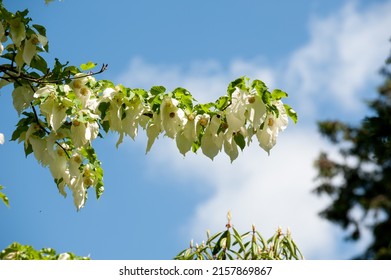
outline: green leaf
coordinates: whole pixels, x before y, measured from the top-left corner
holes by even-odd
[[[33,58],[30,64],[31,67],[40,71],[45,74],[48,70],[48,66],[46,60],[41,57],[40,55],[36,54]]]
[[[33,152],[32,145],[30,143],[26,146],[28,147],[25,146],[24,148],[25,154],[26,157]]]
[[[253,259],[256,259],[256,257],[258,254],[258,247],[256,243],[257,242],[252,242],[251,248],[252,256]]]
[[[219,232],[213,235],[207,240],[207,244],[211,244],[212,241],[224,232]]]
[[[100,116],[102,120],[105,119],[106,114],[108,109],[109,109],[110,105],[110,103],[108,102],[101,102],[98,107],[99,112],[100,110],[101,115],[102,116]]]
[[[23,112],[23,116],[24,115],[28,117],[20,119],[16,126],[17,127],[13,133],[11,139],[11,141],[16,141],[20,137],[22,133],[27,131],[29,126],[33,121],[34,123],[34,118],[33,113],[29,113]]]
[[[183,88],[179,87],[174,90],[173,93],[174,98],[178,100],[180,103],[180,105],[184,105],[183,109],[188,108],[186,109],[192,110],[193,106],[193,101],[194,99],[192,95],[191,95],[189,91]],[[183,106],[179,106],[182,107],[183,107]]]
[[[104,121],[100,123],[102,124],[101,125],[103,129],[107,134],[110,128],[110,124],[109,121]]]
[[[234,139],[235,143],[239,146],[242,151],[243,151],[243,148],[244,150],[246,144],[244,136],[240,133],[237,133],[234,137]]]
[[[150,93],[154,96],[164,93],[165,93],[166,89],[165,87],[161,86],[154,86],[150,89]]]
[[[245,76],[243,76],[231,82],[228,87],[227,91],[230,97],[232,94],[236,89],[237,88],[244,90],[248,90],[247,84],[249,80],[249,78]]]
[[[229,104],[229,97],[227,96],[223,96],[218,99],[217,99],[215,103],[216,103],[216,109],[221,110],[225,109]]]
[[[272,99],[275,100],[281,100],[279,99],[284,98],[288,97],[288,94],[285,92],[279,89],[274,89],[271,94]]]
[[[211,112],[211,108],[215,106],[215,104],[211,102],[203,104],[198,104],[195,106],[194,107],[194,111],[198,112],[198,114],[205,114],[203,113],[210,114]]]
[[[78,68],[75,66],[68,66],[64,68],[63,71],[65,75],[74,75],[80,72]]]
[[[46,28],[44,26],[36,24],[33,24],[32,27],[33,27],[37,30],[39,34],[46,37]]]
[[[227,230],[223,232],[223,233],[220,237],[216,243],[214,248],[213,249],[212,254],[215,255],[222,249],[224,245],[227,245],[227,238],[229,234],[229,230]]]
[[[100,180],[97,184],[95,188],[96,192],[96,198],[99,199],[103,193],[104,191],[103,182]]]
[[[227,231],[226,244],[226,248],[229,249],[230,249],[231,245],[231,233],[228,229]]]
[[[97,64],[90,61],[86,63],[80,65],[81,70],[86,71],[94,68]]]
[[[289,105],[285,104],[284,105],[285,109],[288,115],[293,121],[296,124],[298,120],[298,117],[296,111],[293,110]]]
[[[255,89],[260,97],[264,96],[263,95],[268,89],[266,85],[263,81],[259,80],[254,80],[251,85],[251,87]]]
[[[2,200],[7,207],[11,206],[9,204],[9,200],[7,196],[2,192],[1,191],[3,188],[4,187],[0,185],[0,200]]]

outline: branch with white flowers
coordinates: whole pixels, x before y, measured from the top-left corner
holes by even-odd
[[[0,88],[7,85],[13,85],[13,104],[20,118],[11,139],[23,143],[26,155],[33,154],[39,163],[49,169],[61,194],[66,196],[66,187],[70,189],[73,195],[74,203],[78,210],[85,205],[88,188],[94,187],[98,199],[103,192],[103,170],[92,145],[94,140],[111,131],[119,135],[117,146],[127,137],[135,139],[140,129],[145,130],[148,138],[146,152],[148,152],[157,138],[163,135],[175,140],[179,152],[184,155],[190,151],[196,153],[200,148],[202,153],[213,160],[218,153],[224,151],[233,162],[238,156],[240,151],[250,144],[255,136],[262,149],[269,153],[276,143],[278,134],[287,127],[289,117],[296,123],[297,116],[294,110],[281,101],[288,95],[283,91],[278,89],[270,91],[262,81],[241,77],[230,83],[226,94],[212,102],[204,104],[197,103],[189,91],[183,88],[177,88],[169,92],[162,86],[154,86],[150,90],[136,89],[114,84],[107,80],[98,80],[93,76],[106,70],[107,64],[96,72],[87,72],[94,68],[97,64],[89,62],[78,67],[60,63],[57,59],[51,69],[40,53],[48,52],[48,42],[45,28],[39,25],[31,25],[26,11],[13,14],[0,6],[0,58],[8,63],[0,64]]]

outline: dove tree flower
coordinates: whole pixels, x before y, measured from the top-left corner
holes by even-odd
[[[32,60],[34,56],[38,53],[39,47],[44,48],[47,44],[48,42],[46,37],[42,35],[38,34],[32,34],[29,39],[25,40],[25,44],[23,50],[23,58],[24,62],[28,65],[30,65]]]
[[[210,120],[207,125],[204,133],[201,140],[201,148],[203,153],[208,157],[213,160],[214,157],[218,154],[222,147],[224,138],[222,132],[218,132],[221,124],[220,116],[218,115],[214,115]]]
[[[150,90],[134,89],[106,80],[98,80],[94,76],[105,71],[107,66],[103,65],[99,71],[90,72],[97,64],[88,62],[78,67],[62,63],[57,59],[51,69],[41,55],[49,50],[46,30],[43,26],[32,24],[26,13],[12,14],[0,5],[1,14],[0,23],[0,59],[9,60],[0,66],[0,87],[14,85],[12,94],[13,104],[20,118],[12,135],[11,140],[23,143],[26,155],[33,153],[38,162],[49,169],[61,194],[66,196],[68,188],[72,193],[74,204],[78,210],[85,206],[88,188],[94,188],[98,199],[103,192],[103,169],[93,147],[95,139],[111,132],[118,133],[117,148],[126,136],[134,140],[141,128],[146,131],[147,139],[146,152],[148,152],[160,134],[174,140],[180,153],[185,155],[190,151],[197,153],[199,149],[212,160],[223,150],[233,162],[239,155],[241,150],[251,143],[255,134],[260,146],[268,153],[276,143],[278,134],[287,127],[289,117],[296,123],[297,115],[290,107],[281,101],[288,95],[280,90],[270,91],[262,81],[241,77],[231,82],[228,86],[227,92],[215,101],[202,104],[197,102],[188,90],[179,87],[169,92],[162,86],[153,86]],[[0,133],[0,143],[4,143],[4,136]]]
[[[178,132],[182,130],[187,120],[185,117],[185,114],[183,110],[177,107],[178,101],[166,95],[163,99],[160,109],[160,113],[162,125],[166,135],[171,138],[174,138]]]
[[[278,115],[272,113],[268,113],[261,129],[258,129],[256,133],[260,146],[269,154],[271,149],[273,148],[276,143],[279,132],[285,130],[288,124],[288,116],[282,102],[279,100],[275,101],[273,105],[277,106],[278,111]]]

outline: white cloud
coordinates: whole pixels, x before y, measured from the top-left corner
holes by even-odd
[[[323,102],[336,101],[341,110],[347,110],[352,112],[362,109],[362,95],[357,95],[370,81],[373,85],[379,78],[378,71],[389,52],[389,44],[391,20],[391,2],[373,5],[360,12],[354,2],[350,2],[340,10],[325,18],[313,18],[310,25],[310,41],[300,49],[294,52],[288,64],[287,81],[292,91],[301,93],[303,102],[301,108],[303,112],[313,107],[315,109],[308,113],[313,113],[317,109],[314,105],[315,95]]]
[[[188,88],[199,102],[212,101],[225,93],[228,82],[242,75],[262,79],[272,88],[278,84],[286,84],[286,91],[297,93],[290,95],[290,101],[298,106],[297,111],[313,123],[308,127],[309,122],[290,127],[281,135],[269,158],[254,142],[232,165],[226,156],[221,155],[212,162],[201,154],[196,156],[188,155],[184,161],[177,151],[174,142],[161,140],[156,144],[159,148],[152,148],[152,152],[156,160],[154,168],[165,168],[177,176],[188,176],[190,180],[202,177],[205,184],[210,188],[210,197],[198,205],[183,234],[200,242],[204,237],[204,230],[209,229],[214,231],[223,229],[227,210],[232,211],[234,225],[242,231],[248,230],[253,222],[264,236],[271,236],[277,226],[290,227],[298,244],[308,258],[349,258],[365,246],[369,238],[363,239],[357,247],[342,245],[348,250],[342,254],[340,249],[341,232],[316,215],[327,203],[309,192],[314,186],[315,171],[312,165],[320,150],[326,147],[320,138],[313,124],[320,117],[317,112],[331,105],[342,111],[358,111],[361,101],[356,93],[372,84],[377,76],[377,71],[388,53],[389,45],[387,41],[391,24],[391,2],[373,5],[364,11],[359,11],[354,4],[349,4],[327,18],[313,18],[310,25],[310,40],[302,47],[292,53],[287,62],[287,69],[273,69],[264,65],[262,59],[256,59],[250,62],[239,59],[233,60],[225,70],[217,61],[196,61],[186,69],[178,66],[148,64],[139,57],[132,60],[127,71],[118,80],[129,81],[130,86],[147,88],[159,84],[165,85],[169,91],[178,86]]]

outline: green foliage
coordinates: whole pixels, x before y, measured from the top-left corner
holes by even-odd
[[[72,193],[77,210],[83,207],[87,199],[87,190],[92,187],[98,199],[104,191],[102,166],[92,145],[93,140],[104,137],[104,133],[113,132],[119,134],[118,146],[126,135],[134,139],[140,127],[145,130],[148,137],[147,153],[160,133],[175,140],[179,151],[184,155],[190,150],[196,153],[198,149],[212,159],[224,149],[232,162],[256,134],[260,147],[267,152],[275,145],[278,134],[287,127],[289,117],[296,123],[297,115],[289,106],[282,103],[281,99],[288,96],[284,91],[277,89],[270,92],[264,82],[257,80],[250,82],[250,78],[243,76],[228,84],[227,93],[213,102],[198,105],[188,90],[179,87],[170,92],[163,86],[154,86],[149,90],[128,88],[106,80],[97,80],[94,76],[103,72],[108,68],[104,63],[99,71],[89,71],[98,65],[90,61],[77,67],[55,59],[52,65],[42,56],[50,50],[45,27],[37,24],[32,24],[32,19],[28,17],[28,10],[9,12],[0,0],[0,87],[13,86],[12,98],[14,106],[20,118],[10,140],[22,142],[26,157],[32,153],[41,166],[48,167],[60,193],[66,197],[65,187],[69,188]],[[289,234],[283,234],[280,229],[267,241],[254,228],[241,236],[230,223],[229,219],[226,230],[210,236],[205,244],[193,246],[179,254],[175,259],[304,259]],[[88,259],[90,257],[78,257],[71,253],[57,254],[54,249],[48,248],[37,250],[30,246],[13,243],[0,253],[0,259],[25,260]],[[8,198],[0,191],[0,199],[9,207]],[[48,5],[52,0],[44,0]]]
[[[90,61],[89,62],[81,64],[80,67],[81,70],[84,71],[90,70],[94,68],[95,68],[95,67],[97,64]]]
[[[256,229],[253,224],[252,230],[241,234],[232,226],[231,221],[230,213],[228,213],[228,222],[226,226],[226,230],[211,235],[207,231],[207,241],[200,244],[194,244],[191,240],[190,247],[180,252],[175,258],[177,260],[302,260],[305,259],[292,238],[289,229],[285,235],[279,227],[275,234],[266,240]]]
[[[34,249],[31,245],[22,245],[16,242],[14,242],[6,248],[0,252],[0,260],[90,260],[90,257],[83,257],[77,256],[70,252],[65,253],[57,254],[55,250],[51,248],[43,248],[39,250]]]
[[[4,204],[8,207],[9,207],[9,200],[7,196],[1,191],[3,188],[4,187],[0,185],[0,200],[3,201]]]
[[[340,226],[345,230],[349,232],[347,238],[351,240],[359,240],[364,226],[372,232],[373,240],[369,246],[358,258],[371,259],[391,259],[391,117],[391,84],[390,57],[382,71],[386,79],[384,83],[378,90],[378,96],[367,103],[373,113],[365,117],[358,126],[353,126],[337,120],[332,120],[319,122],[319,132],[338,148],[342,160],[333,159],[326,153],[321,153],[315,164],[318,171],[318,178],[319,184],[314,191],[318,195],[324,194],[330,197],[332,201],[330,205],[320,213],[322,217]],[[357,210],[361,210],[362,215],[358,217]]]
[[[289,95],[278,88],[270,92],[264,82],[257,80],[250,82],[250,78],[244,76],[232,81],[228,86],[226,94],[220,97],[214,102],[198,103],[188,90],[179,87],[170,92],[163,86],[153,86],[150,90],[134,89],[106,80],[98,80],[94,77],[106,70],[108,65],[103,64],[99,71],[90,72],[97,64],[90,61],[82,64],[78,67],[55,60],[52,67],[43,56],[49,49],[46,29],[43,25],[32,24],[32,19],[28,17],[28,10],[12,13],[0,5],[0,60],[6,63],[0,64],[0,88],[9,85],[13,85],[12,99],[15,109],[21,118],[17,124],[11,140],[22,143],[26,156],[32,154],[42,166],[49,168],[61,194],[66,196],[65,188],[69,188],[73,195],[75,205],[78,210],[84,206],[87,199],[87,190],[93,187],[98,198],[103,194],[103,169],[93,147],[93,141],[98,137],[104,138],[105,133],[113,132],[119,134],[117,148],[127,135],[133,139],[137,136],[139,129],[144,129],[148,137],[147,152],[151,149],[154,142],[161,134],[175,140],[178,149],[184,156],[188,151],[196,152],[200,149],[207,156],[212,159],[220,152],[224,151],[232,161],[236,159],[241,151],[252,142],[252,137],[256,137],[260,146],[268,153],[276,143],[278,134],[287,127],[289,117],[296,123],[297,116],[290,106],[283,104],[281,100]]]

